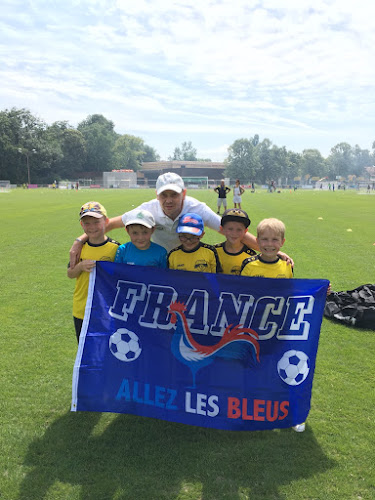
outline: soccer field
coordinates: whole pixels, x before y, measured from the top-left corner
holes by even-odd
[[[69,249],[75,237],[82,233],[78,219],[79,207],[88,200],[99,200],[107,209],[110,218],[154,197],[154,190],[17,190],[0,193],[1,221],[1,300],[0,304],[1,334],[0,339],[1,371],[0,500],[82,499],[171,500],[257,499],[266,500],[344,500],[373,499],[375,495],[375,434],[374,411],[375,404],[374,331],[351,328],[323,319],[313,388],[311,409],[305,433],[297,434],[292,429],[246,433],[210,430],[128,415],[70,413],[72,370],[77,349],[71,311],[74,282],[66,277]],[[257,222],[266,217],[278,217],[286,223],[286,241],[283,250],[295,260],[295,278],[328,278],[336,292],[375,282],[375,195],[348,191],[285,191],[278,193],[245,191],[242,206],[253,220],[249,230],[255,235]],[[217,195],[212,191],[197,190],[188,192],[215,210]],[[224,238],[208,229],[203,241],[214,244]],[[128,240],[124,229],[109,234],[122,243]],[[233,199],[229,193],[228,207]]]

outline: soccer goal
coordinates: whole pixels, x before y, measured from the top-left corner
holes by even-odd
[[[195,189],[208,189],[208,176],[196,177],[192,176],[194,177],[182,177],[183,180],[186,188]]]
[[[0,192],[9,192],[11,187],[10,181],[6,180],[0,180]]]

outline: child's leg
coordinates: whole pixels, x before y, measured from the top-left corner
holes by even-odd
[[[73,317],[74,321],[74,323],[76,334],[77,341],[79,344],[79,339],[82,326],[83,322],[83,319],[78,319],[80,318]]]

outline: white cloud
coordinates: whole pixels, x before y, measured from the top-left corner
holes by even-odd
[[[76,124],[89,114],[100,112],[115,122],[117,131],[149,134],[157,151],[170,138],[169,154],[175,148],[177,138],[197,132],[202,150],[218,152],[237,137],[250,136],[257,133],[291,149],[302,150],[308,143],[327,152],[327,140],[343,140],[369,147],[374,139],[375,32],[372,21],[375,7],[371,0],[358,0],[355,5],[347,0],[318,0],[312,4],[310,0],[251,0],[191,2],[185,0],[123,1],[72,1],[54,5],[47,1],[35,0],[29,3],[4,0],[0,28],[0,76],[2,83],[0,108],[27,107],[49,122],[64,119]]]

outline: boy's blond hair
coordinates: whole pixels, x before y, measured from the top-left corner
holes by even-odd
[[[285,235],[285,227],[284,223],[280,220],[275,218],[266,218],[268,219],[264,219],[258,224],[257,229],[257,237],[260,237],[262,233],[263,232],[267,229],[269,229],[276,233],[282,239],[284,239]]]

